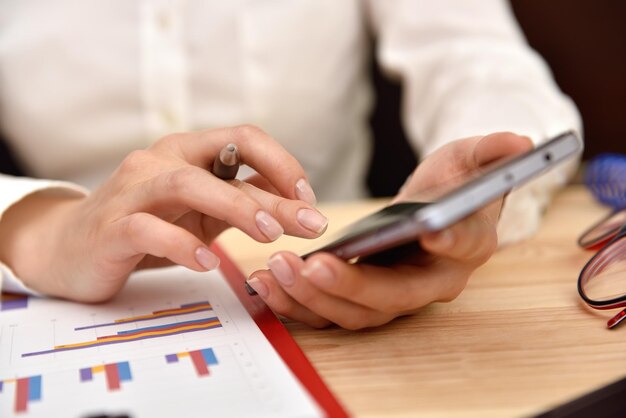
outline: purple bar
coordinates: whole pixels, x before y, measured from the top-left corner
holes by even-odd
[[[167,364],[168,363],[174,363],[179,361],[177,354],[169,354],[165,356]]]
[[[53,349],[36,352],[25,353],[21,354],[21,357],[28,357],[38,355],[48,354],[55,353],[63,351],[68,351],[106,345],[130,342],[125,340],[115,340],[113,341],[106,341],[101,343],[83,346],[65,348]],[[223,327],[221,323],[218,323],[213,325],[208,325],[204,327],[200,328],[188,329],[181,330],[165,334],[151,335],[146,335],[141,337],[133,338],[132,341],[137,341],[145,339],[159,338],[161,337],[181,334],[185,333],[201,331]]]
[[[3,387],[3,382],[4,381],[0,380],[0,393],[2,393]]]
[[[209,302],[207,299],[207,301],[203,301],[191,303],[180,305],[181,308],[186,308],[190,307],[206,305],[210,303]]]
[[[80,371],[80,380],[81,382],[90,381],[93,379],[92,368],[90,367],[86,368],[81,368]]]
[[[150,316],[142,318],[126,318],[126,320],[117,322],[113,322],[84,326],[74,328],[75,331],[91,329],[95,328],[126,324],[137,322],[148,321],[158,318],[163,318],[175,316],[191,314],[213,310],[210,304],[207,300],[202,302],[196,302],[183,305],[177,308],[155,311],[151,314],[160,314],[160,315],[154,317]],[[192,312],[181,313],[179,312],[173,312],[169,314],[161,314],[162,313],[182,308],[196,307],[194,306],[205,306],[205,309],[199,309]]]
[[[0,296],[0,311],[4,311],[8,310],[19,309],[27,308],[28,304],[28,295],[4,294]]]

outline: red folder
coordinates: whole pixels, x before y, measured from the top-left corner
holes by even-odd
[[[245,277],[239,269],[225,252],[217,245],[212,245],[211,249],[221,260],[220,269],[226,278],[230,286],[240,301],[249,313],[257,325],[283,360],[325,413],[330,417],[348,417],[347,412],[334,396],[318,374],[313,366],[284,326],[276,316],[258,296],[249,296],[244,287]]]

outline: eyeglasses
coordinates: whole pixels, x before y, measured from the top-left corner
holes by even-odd
[[[585,231],[579,238],[578,243],[582,248],[590,250],[597,250],[597,252],[584,266],[578,278],[578,291],[582,299],[592,308],[604,310],[626,307],[626,208],[611,213],[606,217]],[[624,309],[608,321],[607,325],[610,330],[626,319],[626,309]]]

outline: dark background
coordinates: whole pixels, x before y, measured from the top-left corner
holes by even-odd
[[[601,152],[618,152],[626,154],[626,40],[626,2],[621,0],[511,0],[513,9],[529,42],[548,62],[561,89],[575,101],[582,115],[585,141],[585,159],[589,158]],[[415,166],[416,161],[403,133],[400,122],[400,89],[398,85],[382,77],[375,62],[371,61],[377,99],[376,106],[371,120],[375,138],[373,159],[367,183],[374,196],[393,195]],[[20,169],[0,139],[0,172],[20,175]]]
[[[574,100],[582,116],[585,142],[584,158],[588,159],[602,152],[617,152],[626,154],[626,0],[511,0],[513,10],[531,46],[541,54],[551,67],[556,80],[562,90]],[[375,133],[375,155],[367,184],[375,195],[393,195],[415,165],[400,125],[398,106],[400,95],[399,86],[375,74],[377,105],[371,122]],[[397,163],[392,164],[387,163],[398,157]],[[375,63],[372,70],[377,71]]]

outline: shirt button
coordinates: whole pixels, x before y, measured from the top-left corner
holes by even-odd
[[[166,11],[160,11],[157,16],[158,25],[161,30],[161,31],[166,32],[170,30],[172,23],[172,19],[170,14]]]
[[[172,131],[179,130],[180,120],[174,111],[170,109],[165,108],[161,109],[160,116],[163,125],[167,130]]]

